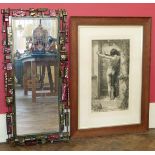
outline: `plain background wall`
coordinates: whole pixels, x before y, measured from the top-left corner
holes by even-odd
[[[154,45],[155,39],[155,4],[117,4],[104,4],[106,3],[98,4],[69,4],[71,3],[65,4],[38,4],[6,4],[2,3],[4,4],[0,4],[0,9],[7,8],[34,8],[41,8],[58,9],[62,9],[60,8],[66,9],[68,13],[68,17],[73,16],[117,16],[144,17],[152,17],[152,36],[151,57],[151,62],[150,91],[150,102],[155,102],[155,75],[155,51],[154,53],[155,47],[155,43]],[[3,65],[3,53],[1,44],[2,40],[2,36],[0,34],[0,50],[1,48],[0,57],[0,114],[3,114],[8,111],[5,105],[4,82]],[[2,28],[2,24],[0,23],[0,31]],[[1,16],[0,17],[0,22],[2,21]]]

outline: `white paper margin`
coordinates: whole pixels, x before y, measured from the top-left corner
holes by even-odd
[[[142,72],[142,57],[143,35],[143,26],[79,26],[78,29],[78,73],[78,102],[79,100],[78,107],[78,129],[96,128],[101,127],[116,126],[134,124],[139,124],[141,121],[141,90],[142,76],[141,78]],[[119,111],[103,112],[91,112],[91,64],[92,48],[91,44],[92,40],[101,40],[103,39],[130,39],[130,55],[129,78],[129,106],[128,110]]]

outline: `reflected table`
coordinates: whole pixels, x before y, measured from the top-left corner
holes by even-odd
[[[31,90],[32,92],[32,102],[36,102],[36,98],[37,96],[46,95],[56,95],[58,90],[58,57],[57,53],[47,53],[43,54],[34,54],[26,56],[22,58],[21,58],[23,65],[23,73],[24,71],[23,77],[23,81],[24,95],[28,95],[28,91]],[[45,69],[47,69],[47,72],[48,76],[50,93],[48,92],[37,92],[38,88],[38,84],[40,89],[41,88],[43,87],[43,81],[45,77]],[[40,70],[40,77],[39,82],[41,83],[38,83],[38,77],[37,71],[39,66]],[[51,66],[55,67],[54,68],[54,80],[53,78],[51,70]]]

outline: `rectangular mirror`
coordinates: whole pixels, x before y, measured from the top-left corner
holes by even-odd
[[[15,95],[17,134],[18,135],[37,133],[58,132],[59,130],[58,105],[58,64],[59,64],[57,47],[58,33],[58,22],[57,18],[34,18],[18,18],[14,17],[12,20],[13,44],[13,49],[12,54],[14,70],[15,80]]]
[[[51,142],[61,140],[68,140],[69,136],[69,118],[68,93],[68,62],[66,45],[67,41],[67,29],[66,18],[67,14],[65,10],[32,9],[26,10],[11,10],[3,9],[2,12],[4,21],[3,22],[3,28],[4,30],[3,35],[5,42],[4,47],[5,63],[5,75],[6,99],[8,108],[7,119],[7,127],[9,139],[15,143],[22,144],[29,144]],[[8,79],[12,80],[11,81],[9,86]]]

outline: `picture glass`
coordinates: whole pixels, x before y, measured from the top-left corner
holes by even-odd
[[[78,112],[78,128],[81,129],[94,128],[114,126],[134,124],[141,124],[141,102],[142,70],[143,26],[113,26],[78,26],[78,91]]]

